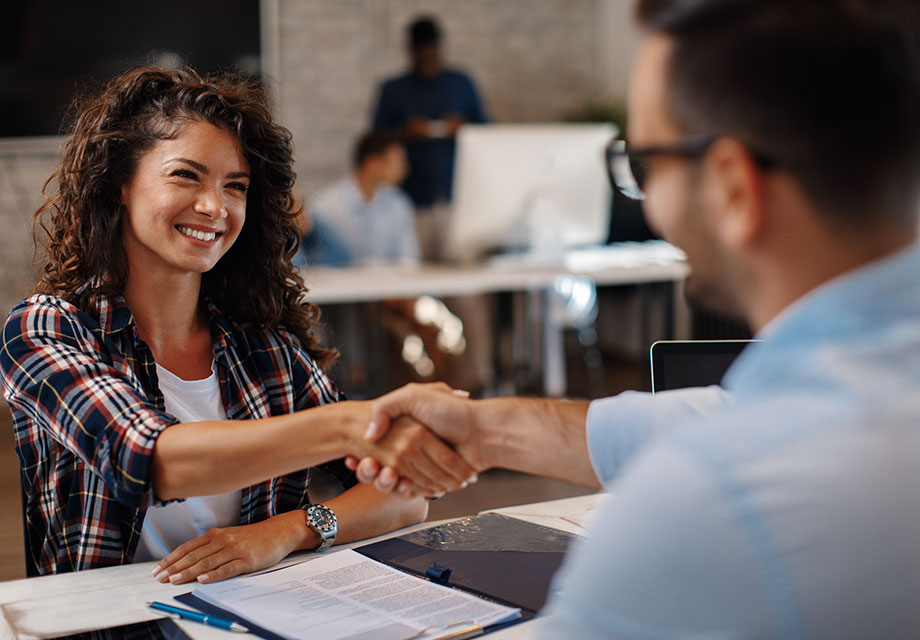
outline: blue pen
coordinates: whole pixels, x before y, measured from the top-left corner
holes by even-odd
[[[246,627],[235,622],[215,616],[211,616],[195,611],[181,608],[159,602],[147,602],[146,606],[165,613],[173,617],[176,617],[235,632],[245,633],[249,633],[250,630]]]

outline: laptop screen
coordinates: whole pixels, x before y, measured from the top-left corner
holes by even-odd
[[[650,349],[652,384],[652,392],[691,387],[707,386],[720,383],[727,369],[744,348],[753,341],[749,340],[728,340],[722,341],[699,340],[695,341],[656,341]]]

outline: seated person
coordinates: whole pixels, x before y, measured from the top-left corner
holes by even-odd
[[[329,462],[360,448],[369,413],[367,403],[345,402],[321,368],[335,357],[312,336],[317,308],[300,302],[305,292],[290,263],[297,235],[291,192],[293,180],[291,134],[272,121],[261,91],[231,76],[203,79],[190,70],[143,68],[121,74],[79,109],[57,174],[58,189],[36,213],[49,238],[36,294],[16,306],[4,326],[0,362],[4,395],[12,410],[17,454],[21,460],[29,560],[42,575],[158,559],[154,573],[161,582],[210,582],[270,566],[295,549],[322,549],[332,542],[364,538],[423,520],[428,510],[424,499],[400,504],[370,487],[353,486],[324,505],[310,505],[310,467]],[[456,454],[432,438],[420,463]],[[419,425],[403,424],[403,442],[426,433]],[[432,494],[444,491],[444,476],[432,466]]]
[[[326,224],[313,218],[300,195],[295,192],[292,210],[297,213],[298,226],[302,237],[300,248],[292,260],[293,264],[301,269],[310,265],[344,266],[352,263],[355,259],[350,249],[342,239]]]
[[[414,225],[412,204],[407,195],[396,186],[405,178],[407,170],[405,149],[397,137],[388,133],[372,132],[361,137],[354,150],[353,173],[320,192],[309,207],[309,215],[314,227],[305,237],[302,252],[306,254],[306,262],[312,264],[345,264],[357,262],[416,262],[419,257],[419,245]]]

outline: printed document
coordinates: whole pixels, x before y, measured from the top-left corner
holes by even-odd
[[[406,640],[410,638],[434,639],[469,627],[483,627],[520,618],[520,610],[494,603],[402,572],[349,550],[345,550],[272,572],[251,576],[244,576],[200,587],[194,591],[197,596],[287,638],[322,638],[326,640]]]

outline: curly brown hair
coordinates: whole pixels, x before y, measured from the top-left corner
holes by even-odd
[[[46,188],[57,178],[57,190],[34,214],[34,233],[38,244],[39,228],[44,231],[46,254],[35,292],[58,296],[93,314],[99,296],[112,297],[123,294],[129,265],[120,238],[125,209],[121,202],[121,188],[133,178],[140,157],[159,141],[176,137],[189,120],[204,121],[235,134],[251,169],[244,230],[226,254],[202,278],[202,293],[236,321],[263,329],[283,327],[292,333],[322,367],[331,363],[337,352],[322,348],[311,329],[320,317],[317,306],[303,302],[306,289],[295,273],[291,260],[299,245],[298,212],[292,193],[295,180],[291,132],[273,122],[263,90],[253,81],[227,72],[203,78],[191,69],[169,70],[143,66],[115,77],[96,95],[74,101],[74,116],[60,167],[47,181]]]

